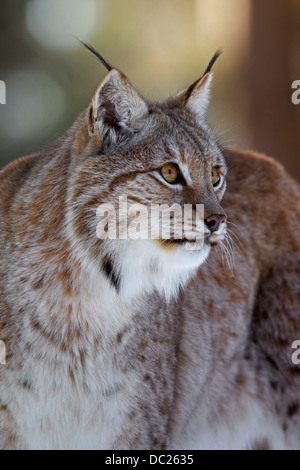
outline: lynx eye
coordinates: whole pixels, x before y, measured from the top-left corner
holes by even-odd
[[[161,169],[161,174],[166,181],[171,184],[173,184],[177,182],[179,176],[179,172],[176,166],[172,164],[165,164]]]
[[[211,173],[212,183],[214,187],[217,187],[219,184],[221,180],[221,178],[219,174],[218,169],[215,167],[213,167]]]

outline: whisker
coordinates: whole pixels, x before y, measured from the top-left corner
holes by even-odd
[[[232,257],[234,253],[234,249],[238,249],[236,250],[240,251],[240,249],[238,245],[234,242],[235,241],[231,239],[227,237],[226,236],[225,240],[228,244],[230,247],[232,253]]]
[[[230,264],[228,260],[228,249],[227,252],[224,244],[221,240],[220,244],[220,248],[221,247],[226,261],[229,268],[230,268]]]
[[[225,236],[225,241],[229,244],[226,246],[227,245],[223,242],[221,242],[222,245],[225,251],[227,262],[231,272],[231,274],[235,279],[235,273],[234,275],[235,268],[234,249],[233,241],[228,233]]]
[[[220,250],[222,259],[223,268],[226,270],[225,262],[224,257],[224,250],[222,244],[223,243],[220,243],[217,248]]]
[[[231,242],[234,243],[234,244],[239,251],[240,249],[245,252],[244,246],[239,238],[232,230],[227,227],[227,232],[225,236],[230,236]],[[232,236],[234,236],[237,241],[233,240]]]
[[[233,274],[231,261],[228,249],[227,248],[223,242],[221,242],[222,249],[224,254],[227,265],[231,275],[233,276],[235,274]],[[225,264],[225,268],[226,270],[226,266]]]
[[[227,143],[232,144],[234,142],[232,138],[224,140],[219,140],[218,142],[221,146],[225,146],[225,144],[229,144]]]
[[[241,234],[241,235],[245,240],[245,237],[243,233],[243,231],[239,226],[232,222],[228,220],[227,221],[226,223],[229,224],[233,225]]]
[[[228,254],[228,260],[229,258],[231,268],[234,269],[235,265],[234,262],[234,258],[232,252],[232,246],[230,244],[226,245],[223,241],[223,243],[225,250]],[[228,242],[228,238],[226,241]]]
[[[237,128],[237,126],[232,126],[228,128],[225,129],[219,133],[219,128],[220,130],[221,125],[223,125],[223,122],[221,121],[220,120],[219,124],[212,129],[214,134],[217,134],[218,136],[219,137]]]

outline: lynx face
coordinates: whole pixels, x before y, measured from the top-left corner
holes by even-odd
[[[226,232],[226,216],[220,204],[226,185],[226,165],[221,151],[214,137],[204,122],[204,115],[208,101],[209,86],[211,78],[210,71],[186,90],[162,104],[148,103],[141,98],[123,74],[113,68],[98,88],[77,135],[73,151],[74,171],[72,175],[72,190],[69,194],[69,225],[76,247],[80,247],[84,259],[88,255],[89,260],[101,266],[115,288],[135,295],[144,283],[170,296],[183,284],[206,259],[212,246],[221,241]],[[118,221],[115,239],[99,239],[96,235],[98,221],[96,216],[98,207],[102,205],[114,205],[119,221],[123,208],[119,205],[120,198],[126,198],[127,208],[142,204],[148,212],[140,216],[148,219],[147,233],[140,240],[120,239]],[[166,240],[158,233],[153,233],[150,207],[154,205],[165,205],[170,209],[173,205],[182,208],[182,215],[188,204],[194,221],[188,230],[183,226],[181,239],[176,238],[176,232],[182,222],[171,213],[170,221],[170,237]],[[204,205],[204,225],[196,220],[197,205]],[[106,222],[116,222],[108,212]]]

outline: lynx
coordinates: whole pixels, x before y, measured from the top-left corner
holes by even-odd
[[[1,190],[0,339],[5,347],[5,360],[0,367],[0,449],[291,449],[300,447],[300,366],[292,362],[292,342],[300,338],[299,308],[300,304],[300,188],[280,165],[265,155],[223,147],[208,127],[205,117],[209,99],[213,65],[219,53],[215,54],[201,78],[174,97],[160,103],[148,102],[141,97],[122,72],[112,67],[90,46],[86,45],[106,66],[108,73],[98,87],[90,104],[64,136],[48,149],[13,162],[0,172]],[[100,239],[96,236],[97,210],[100,204],[114,203],[124,194],[130,203],[157,204],[204,205],[203,244],[194,250],[186,250],[187,235],[180,239]]]

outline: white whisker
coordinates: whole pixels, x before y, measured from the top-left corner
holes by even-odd
[[[222,241],[221,240],[221,245],[222,249],[224,252],[227,263],[232,276],[232,277],[236,278],[234,273],[235,269],[234,248],[234,247],[239,248],[231,237],[229,233],[226,233],[225,238],[226,243],[227,241],[227,245]]]
[[[230,224],[233,226],[238,230],[239,230],[240,233],[243,238],[245,239],[245,237],[243,233],[243,231],[239,226],[232,222],[228,220],[227,221],[227,222],[225,223]]]
[[[218,243],[217,250],[219,250],[220,251],[222,259],[222,264],[224,269],[225,269],[225,265],[223,252],[223,248],[221,242],[219,245]]]
[[[232,230],[227,227],[227,232],[225,236],[229,237],[232,243],[235,245],[238,250],[240,250],[240,249],[245,252],[244,246],[239,238]],[[236,240],[236,241],[231,237],[233,236]]]

